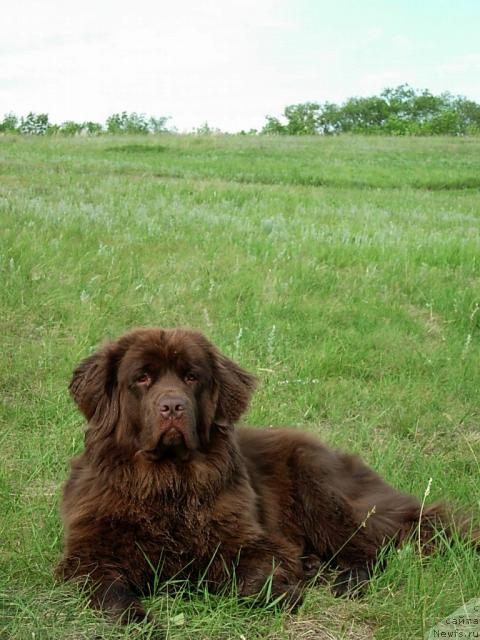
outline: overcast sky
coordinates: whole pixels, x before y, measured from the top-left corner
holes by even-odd
[[[123,110],[170,116],[179,130],[189,130],[205,121],[229,132],[262,126],[266,114],[279,115],[286,105],[306,101],[341,101],[349,96],[377,94],[384,87],[407,83],[417,88],[428,88],[436,93],[446,90],[480,101],[480,0],[222,0],[140,0],[125,2],[121,0],[18,0],[4,3],[0,13],[0,117],[7,113],[47,112],[52,122],[94,120],[103,122],[109,114]]]

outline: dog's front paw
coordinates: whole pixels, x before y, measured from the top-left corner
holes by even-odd
[[[297,584],[291,584],[276,588],[277,593],[271,595],[274,596],[280,597],[279,604],[281,607],[290,611],[295,611],[303,602],[303,586],[299,583]]]
[[[285,609],[293,610],[299,607],[303,600],[303,588],[301,583],[291,582],[277,577],[269,578],[268,576],[256,575],[238,581],[237,586],[237,592],[240,598],[254,598],[254,604],[261,606],[270,605],[274,604]]]
[[[336,597],[349,597],[351,598],[360,597],[365,593],[370,576],[368,570],[364,568],[351,568],[340,572],[337,576],[332,587],[332,591]]]

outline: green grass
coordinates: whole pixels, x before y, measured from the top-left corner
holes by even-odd
[[[154,638],[148,628],[123,630],[103,624],[71,586],[56,585],[51,574],[63,547],[58,505],[70,458],[82,448],[83,421],[67,395],[72,368],[99,343],[136,325],[191,326],[203,330],[222,350],[259,375],[260,386],[245,422],[257,425],[291,425],[316,433],[330,445],[358,452],[396,487],[422,497],[432,477],[430,501],[446,495],[452,503],[478,514],[480,498],[480,367],[480,139],[280,138],[162,136],[145,138],[52,139],[0,138],[0,402],[0,606],[0,638],[19,639]],[[171,638],[372,638],[385,639],[422,637],[422,632],[480,592],[479,559],[461,544],[422,562],[411,547],[391,555],[387,570],[373,580],[369,594],[360,602],[333,600],[327,587],[312,588],[297,615],[241,607],[234,598],[187,594],[184,598],[160,592],[150,603]]]

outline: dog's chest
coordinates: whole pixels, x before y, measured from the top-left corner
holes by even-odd
[[[129,519],[133,521],[137,543],[156,564],[160,560],[163,565],[171,565],[171,571],[179,571],[192,561],[198,559],[213,556],[220,542],[212,523],[212,508],[198,500],[191,499],[163,504],[137,505],[130,511]]]

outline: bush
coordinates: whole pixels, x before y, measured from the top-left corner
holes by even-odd
[[[220,129],[210,126],[206,120],[203,124],[193,130],[196,135],[217,135],[223,133]]]

